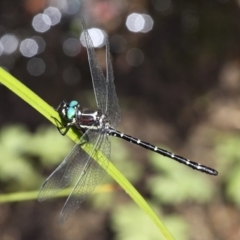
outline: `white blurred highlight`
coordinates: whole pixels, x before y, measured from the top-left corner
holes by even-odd
[[[11,54],[16,51],[16,50],[18,46],[19,42],[16,36],[12,34],[6,34],[2,36],[0,40],[1,49],[2,53],[7,54]]]
[[[128,16],[126,21],[126,25],[129,30],[129,31],[134,32],[139,32],[146,33],[150,31],[153,27],[153,21],[150,15],[137,13],[133,13]]]
[[[23,56],[28,57],[32,57],[38,53],[38,49],[39,49],[37,42],[35,40],[28,38],[24,40],[20,43],[20,52],[21,52]]]
[[[100,29],[96,28],[92,28],[88,30],[87,30],[90,36],[93,43],[93,45],[95,48],[99,48],[105,45],[105,36],[104,32]],[[80,38],[80,40],[83,46],[86,47],[85,39],[82,31]]]

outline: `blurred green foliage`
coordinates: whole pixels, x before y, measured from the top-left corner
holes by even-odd
[[[176,204],[188,202],[192,201],[203,204],[211,201],[211,200],[215,194],[214,187],[207,175],[198,173],[183,165],[159,155],[151,152],[149,152],[150,163],[154,169],[155,173],[152,177],[147,180],[147,184],[149,189],[155,200],[162,203],[172,204]]]
[[[218,159],[218,163],[220,172],[223,177],[223,183],[227,198],[232,202],[233,202],[239,206],[240,206],[240,193],[239,189],[240,183],[240,150],[239,152],[240,144],[240,139],[239,135],[229,134],[225,135],[222,133],[216,137],[216,151],[215,149]]]
[[[3,185],[4,192],[15,192],[38,189],[44,177],[40,173],[39,168],[48,167],[52,167],[62,160],[69,150],[70,146],[70,141],[65,138],[61,137],[56,129],[52,127],[41,127],[34,133],[29,132],[27,128],[21,125],[16,125],[12,126],[8,126],[1,129],[0,134],[0,150],[1,154],[0,161],[0,180]]]
[[[127,204],[114,208],[114,212],[112,216],[112,227],[117,234],[115,238],[117,240],[156,240],[163,239],[159,237],[159,232],[155,226],[151,222],[149,218],[144,214],[142,212],[137,206],[131,203],[132,204]],[[171,231],[176,238],[177,239],[183,239],[187,240],[188,238],[187,234],[188,230],[188,226],[184,219],[178,216],[172,215],[172,216],[164,218],[164,222]]]
[[[152,224],[149,218],[143,214],[142,213],[140,209],[138,208],[133,204],[127,204],[120,206],[116,207],[112,216],[112,226],[114,230],[117,234],[116,240],[143,240],[147,239],[151,240],[155,239],[159,239],[159,232],[156,227]]]

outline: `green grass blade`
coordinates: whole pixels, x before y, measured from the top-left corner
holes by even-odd
[[[39,191],[29,191],[27,192],[21,192],[5,194],[0,194],[0,203],[2,203],[17,202],[24,201],[35,200],[37,198],[38,192]]]
[[[38,111],[50,121],[55,124],[53,117],[61,121],[61,120],[57,112],[50,106],[45,102],[38,96],[19,81],[7,72],[2,68],[0,68],[0,82],[29,104]],[[151,208],[144,199],[130,183],[113,165],[110,161],[109,166],[106,170],[111,177],[115,179],[115,180],[138,205],[152,220],[156,225],[166,240],[170,240],[174,239],[171,234],[162,222]],[[77,142],[79,139],[79,132],[71,129],[67,134],[73,141]],[[87,152],[91,151],[85,147],[85,149],[83,144],[83,149]]]
[[[18,202],[23,201],[35,200],[37,198],[39,191],[30,191],[26,192],[20,192],[14,193],[0,194],[0,203]],[[99,193],[107,193],[115,191],[116,189],[113,185],[109,184],[103,184],[105,185],[98,186],[96,190],[92,193],[94,194]],[[69,187],[62,190],[62,191],[55,196],[53,197],[57,198],[62,197],[68,197],[72,190],[72,187]]]

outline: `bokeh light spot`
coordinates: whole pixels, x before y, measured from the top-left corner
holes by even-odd
[[[126,21],[126,25],[129,30],[129,31],[134,32],[141,32],[145,33],[151,30],[153,26],[153,21],[150,15],[145,14],[133,13],[128,16]]]
[[[38,54],[44,51],[46,46],[45,40],[43,38],[39,36],[33,36],[32,39],[35,40],[38,45]]]
[[[129,65],[132,66],[138,66],[142,64],[144,60],[144,55],[142,51],[140,49],[136,48],[133,48],[131,49],[127,52],[126,59]]]
[[[18,44],[19,41],[18,40],[16,36],[11,34],[5,34],[2,38],[1,36],[0,43],[2,48],[2,52],[6,54],[11,54],[16,51]]]
[[[82,1],[80,0],[48,0],[49,4],[49,6],[53,6],[60,10],[63,14],[73,15],[74,14],[78,12],[80,8]]]
[[[187,32],[188,33],[192,33],[196,31],[199,25],[199,18],[198,13],[194,10],[187,10],[183,12],[182,17],[182,27],[183,31]]]
[[[20,52],[21,52],[23,56],[28,57],[32,57],[38,53],[38,47],[39,49],[37,42],[34,40],[29,38],[24,40],[23,40],[20,45]]]
[[[78,39],[72,38],[68,38],[65,42],[64,40],[63,46],[63,50],[66,55],[73,57],[80,53],[81,47],[80,41]]]
[[[51,26],[53,26],[59,23],[61,19],[61,12],[55,7],[49,7],[44,10],[44,14],[45,14],[50,18],[51,22]]]
[[[34,76],[39,76],[43,74],[45,72],[46,66],[43,60],[39,58],[33,58],[29,60],[27,65],[27,69],[30,74]]]
[[[68,0],[65,5],[63,9],[62,9],[64,13],[71,15],[72,15],[78,12],[80,8],[81,4],[81,1],[75,0]]]
[[[168,11],[170,9],[172,4],[171,0],[153,0],[153,5],[156,10],[162,12]]]
[[[93,44],[93,45],[95,48],[99,48],[105,45],[105,36],[104,32],[100,29],[96,28],[92,28],[88,30],[87,30],[92,40]],[[83,46],[86,47],[85,40],[83,33],[81,33],[80,40]]]
[[[48,15],[44,14],[36,14],[38,15],[34,16],[32,23],[32,25],[35,30],[35,31],[43,33],[44,32],[48,31],[50,28],[51,24],[51,20]]]
[[[144,19],[142,15],[138,13],[133,13],[128,16],[126,21],[126,25],[129,30],[133,32],[139,32],[143,29],[144,25]]]
[[[142,15],[144,19],[144,25],[142,30],[141,31],[141,32],[146,33],[150,31],[151,29],[152,31],[153,25],[153,20],[151,16],[146,14],[142,14]]]

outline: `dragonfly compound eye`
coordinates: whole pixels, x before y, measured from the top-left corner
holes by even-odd
[[[70,108],[78,107],[78,102],[74,100],[70,102],[69,105]]]
[[[75,108],[74,107],[70,107],[67,109],[66,116],[68,120],[72,120],[76,115],[76,111],[77,112]]]

